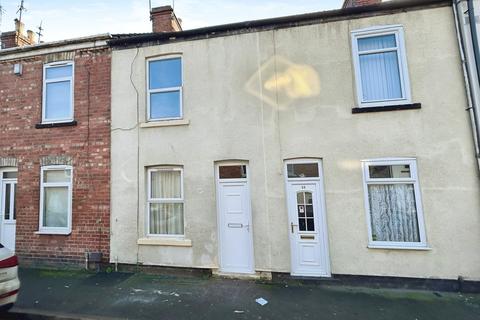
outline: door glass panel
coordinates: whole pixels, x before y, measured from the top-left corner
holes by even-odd
[[[315,177],[319,177],[318,163],[300,163],[296,164],[287,164],[287,168],[288,178],[294,178]]]
[[[306,220],[304,219],[299,219],[299,230],[302,231],[306,231]]]
[[[297,192],[297,203],[299,204],[303,204],[304,202],[304,194],[303,192],[299,192],[298,194]]]
[[[5,195],[4,214],[4,219],[6,220],[10,219],[10,213],[11,195],[11,184],[5,184]]]
[[[297,207],[298,223],[299,231],[315,231],[314,222],[314,211],[312,201],[312,192],[297,192]]]
[[[17,172],[4,172],[3,174],[3,178],[6,179],[13,179],[17,178]]]
[[[219,169],[219,178],[222,179],[234,179],[247,178],[246,167],[246,165],[229,165],[227,166],[220,166]]]
[[[306,216],[309,217],[313,217],[313,205],[306,205]]]
[[[305,203],[308,204],[312,204],[312,194],[308,192],[309,193],[305,193]]]
[[[298,217],[303,217],[301,218],[305,217],[305,205],[298,205]]]
[[[14,184],[13,185],[13,201],[12,199],[13,203],[13,220],[16,220],[16,185],[17,187],[16,183]]]
[[[311,219],[307,219],[307,231],[312,231],[316,230],[314,228],[314,220],[313,218]]]

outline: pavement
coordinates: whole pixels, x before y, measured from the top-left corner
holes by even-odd
[[[363,288],[300,282],[278,283],[259,281],[187,276],[150,275],[139,273],[94,273],[79,271],[57,271],[33,269],[20,269],[20,276],[22,284],[17,303],[8,314],[0,315],[0,319],[65,319],[212,319],[407,319],[411,320],[434,319],[480,319],[480,294],[467,294],[425,291]],[[255,301],[261,297],[268,303],[263,306]]]

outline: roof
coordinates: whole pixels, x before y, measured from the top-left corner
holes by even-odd
[[[113,36],[107,33],[101,34],[83,37],[68,39],[37,44],[18,47],[14,47],[0,50],[0,56],[9,55],[37,50],[53,48],[71,45],[73,45],[90,42],[99,42],[109,40],[113,38]]]
[[[410,10],[415,10],[443,6],[452,6],[451,0],[395,0],[369,5],[303,14],[266,19],[227,24],[174,32],[153,33],[149,33],[137,35],[126,35],[107,41],[111,46],[117,49],[148,45],[152,45],[176,41],[184,41],[202,39],[237,34],[292,27],[334,21],[354,19],[370,16],[390,14]]]

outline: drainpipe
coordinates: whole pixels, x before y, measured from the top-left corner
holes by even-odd
[[[458,13],[462,11],[461,3],[464,0],[453,0],[453,7],[455,18],[455,22],[457,38],[459,45],[463,71],[465,80],[467,95],[469,116],[470,114],[471,125],[474,141],[478,172],[480,173],[480,122],[479,118],[480,88],[479,83],[480,85],[480,51],[473,7],[473,0],[467,0],[468,12],[468,17],[470,26],[471,38],[473,50],[468,50],[467,41],[468,35],[462,25],[465,23],[463,17]]]

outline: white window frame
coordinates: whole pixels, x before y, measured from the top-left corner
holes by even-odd
[[[400,25],[391,25],[387,26],[379,26],[351,31],[352,49],[353,60],[356,84],[357,101],[359,107],[375,107],[396,105],[411,104],[411,93],[405,46],[404,33],[404,28]],[[389,52],[391,51],[396,51],[398,60],[399,68],[400,82],[402,94],[402,98],[396,99],[374,100],[365,101],[363,98],[363,90],[359,54]],[[396,43],[396,47],[392,48],[371,50],[359,52],[358,47],[358,39],[392,34],[395,35]]]
[[[184,189],[183,168],[178,166],[162,166],[160,167],[149,168],[147,171],[147,206],[146,210],[147,216],[146,233],[147,237],[158,238],[162,238],[185,239],[185,212]],[[150,233],[150,205],[153,203],[183,203],[183,234],[154,234]],[[160,171],[180,171],[180,182],[181,198],[151,198],[151,176],[153,172],[157,172]]]
[[[73,166],[63,165],[52,165],[41,167],[40,186],[40,198],[39,231],[36,233],[43,234],[52,234],[67,235],[71,234],[72,228],[72,192],[73,170]],[[43,227],[44,201],[44,189],[47,187],[68,187],[68,208],[67,227]],[[44,182],[45,171],[55,171],[57,170],[70,170],[70,181],[66,182]]]
[[[428,249],[427,245],[421,195],[418,179],[416,160],[415,158],[385,158],[381,159],[376,159],[362,160],[363,179],[364,189],[364,199],[368,231],[368,247],[371,248],[396,249]],[[416,205],[419,234],[420,238],[420,242],[406,242],[384,241],[374,241],[372,235],[371,221],[370,206],[368,190],[368,185],[377,184],[403,184],[405,183],[409,183],[413,184]],[[369,171],[369,166],[387,166],[390,165],[410,165],[410,178],[370,178]]]
[[[183,56],[180,54],[174,54],[160,57],[150,58],[146,60],[146,71],[147,107],[147,121],[150,122],[159,121],[174,120],[178,120],[183,119],[183,86],[184,80],[183,75],[184,69],[183,60]],[[181,81],[181,86],[176,87],[172,87],[157,89],[150,89],[150,76],[149,78],[150,71],[149,67],[151,62],[166,60],[174,59],[179,57],[181,65],[181,75],[180,73]],[[174,92],[179,90],[180,99],[179,103],[180,113],[180,117],[156,118],[151,118],[150,106],[151,94],[155,93],[168,92]]]
[[[46,124],[51,123],[59,123],[70,122],[74,120],[74,83],[75,67],[73,61],[59,61],[61,62],[56,62],[44,64],[43,69],[43,86],[42,109],[42,123]],[[66,81],[70,81],[70,86],[71,96],[69,117],[64,118],[50,119],[46,119],[46,107],[47,109],[46,101],[47,95],[46,88],[48,83],[64,82]],[[72,66],[72,75],[68,77],[57,78],[53,79],[47,79],[46,76],[47,69],[55,67],[60,67],[63,66]]]

